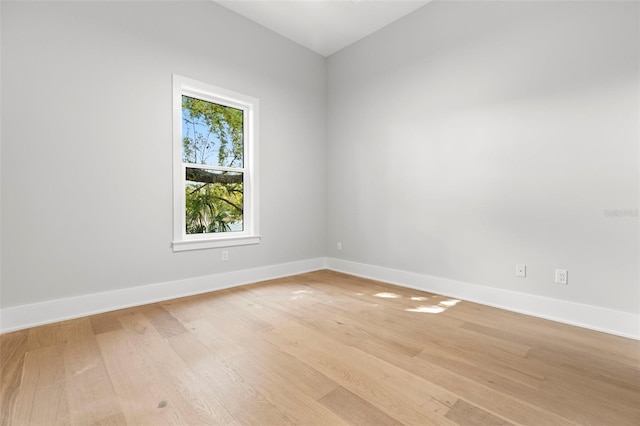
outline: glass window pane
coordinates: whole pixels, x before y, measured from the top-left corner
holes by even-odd
[[[183,144],[182,161],[187,163],[234,167],[243,167],[244,138],[243,133],[244,118],[242,110],[182,95],[182,138]]]
[[[191,168],[186,168],[185,201],[186,234],[194,234],[228,232],[240,232],[244,230],[243,221],[243,211],[244,207],[243,198],[243,172],[229,172]]]

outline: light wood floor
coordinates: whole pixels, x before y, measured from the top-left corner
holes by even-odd
[[[253,425],[320,424],[392,425],[397,424],[526,425],[640,425],[640,342],[547,321],[466,302],[335,273],[321,271],[234,289],[104,314],[1,335],[1,425],[78,425],[249,424]]]

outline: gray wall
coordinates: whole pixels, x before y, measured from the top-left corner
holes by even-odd
[[[5,307],[324,256],[325,252],[325,139],[324,58],[211,2],[2,2],[2,307]],[[173,253],[170,244],[172,236],[171,82],[173,72],[261,99],[260,193],[261,245],[230,248],[230,261],[221,264],[219,249]]]
[[[640,312],[639,277],[639,221],[636,215],[639,204],[639,3],[624,2],[434,2],[327,59],[328,216],[327,252],[332,257],[635,313]],[[569,269],[569,286],[553,284],[555,268]],[[514,264],[527,263],[527,279],[514,278]],[[607,217],[610,210],[621,210],[624,217]],[[336,251],[336,241],[343,242],[343,251]]]
[[[583,2],[436,2],[326,59],[210,2],[2,2],[1,306],[6,307],[318,257],[327,256],[631,312],[639,312],[639,218],[606,216],[607,211],[639,208],[639,3]],[[261,99],[261,245],[230,248],[230,262],[220,263],[220,250],[171,252],[171,76],[174,72]],[[569,286],[553,284],[554,268],[569,269]],[[514,278],[514,263],[528,264],[528,278]],[[335,251],[335,242],[342,240],[344,251]]]

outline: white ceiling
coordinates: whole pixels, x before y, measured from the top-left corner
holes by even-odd
[[[221,5],[242,15],[322,55],[327,56],[361,39],[421,7],[432,0],[213,0]]]

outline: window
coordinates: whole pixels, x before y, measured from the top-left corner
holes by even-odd
[[[259,243],[258,223],[257,144],[258,100],[253,98],[180,76],[173,76],[173,156],[174,229],[173,250],[178,251]]]

